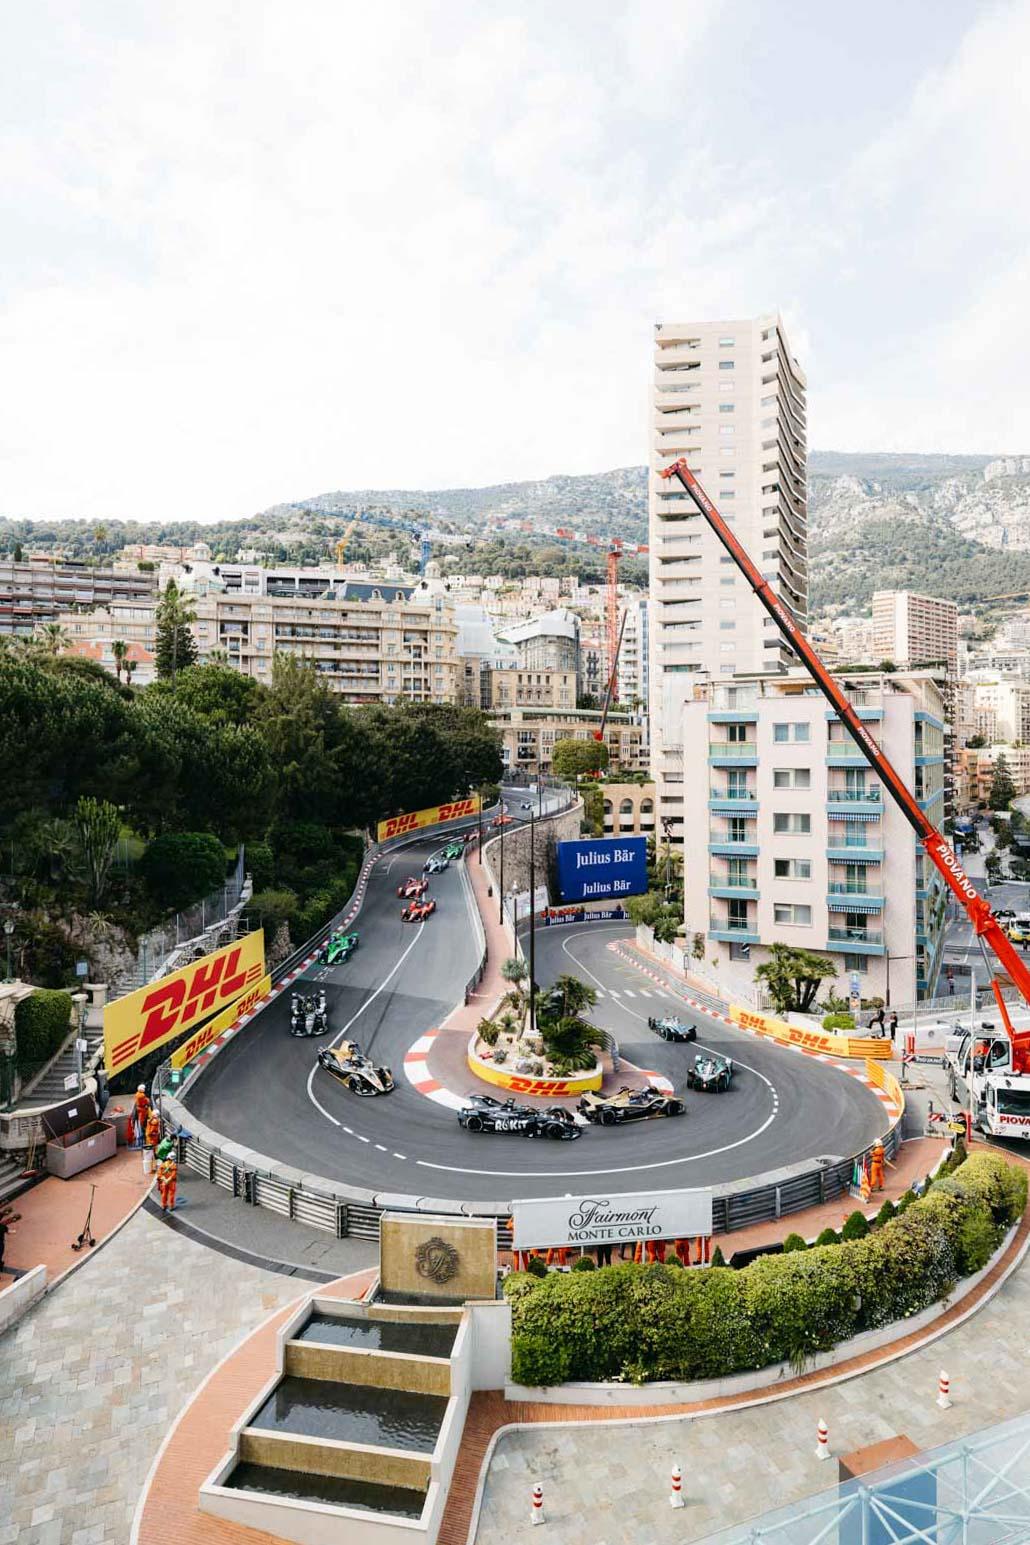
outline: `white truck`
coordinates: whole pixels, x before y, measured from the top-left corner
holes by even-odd
[[[964,1104],[972,1113],[973,1125],[988,1135],[1030,1141],[1030,1075],[1012,1071],[1012,1046],[1008,1036],[986,1021],[971,1029],[966,1028],[948,1039],[945,1062],[951,1098]]]

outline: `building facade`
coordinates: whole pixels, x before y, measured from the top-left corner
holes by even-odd
[[[751,991],[755,970],[775,942],[810,949],[831,957],[838,970],[836,990],[847,997],[853,972],[865,997],[890,993],[898,1004],[933,993],[940,967],[946,906],[942,883],[904,816],[884,792],[858,747],[804,672],[713,686],[710,698],[689,703],[684,710],[684,789],[690,811],[705,812],[687,840],[684,864],[686,929],[704,936],[709,968],[730,993]],[[944,795],[944,704],[930,672],[856,677],[845,689],[860,715],[936,825],[942,820]]]
[[[942,665],[949,675],[956,676],[958,671],[958,608],[956,603],[907,591],[881,591],[874,593],[872,600],[873,652],[879,661],[892,660],[898,667],[909,668],[932,664]]]
[[[122,567],[93,566],[63,560],[55,561],[34,558],[22,562],[0,557],[0,635],[31,637],[37,626],[58,621],[60,614],[81,610],[87,611],[119,602],[146,604],[156,597],[157,579],[153,570],[141,570],[135,564]]]
[[[656,781],[659,817],[669,820],[676,841],[684,834],[683,709],[699,681],[721,682],[736,675],[788,668],[790,657],[778,632],[690,500],[675,482],[661,479],[661,470],[685,457],[727,521],[802,626],[808,620],[806,382],[776,315],[743,321],[660,324],[656,326],[649,493],[651,767]]]
[[[501,736],[504,771],[523,771],[532,774],[551,771],[554,744],[563,739],[589,740],[601,726],[601,710],[561,710],[514,707],[491,711],[490,722]],[[643,728],[639,717],[615,711],[609,713],[605,730],[611,768],[635,772],[644,770],[646,759]]]
[[[974,682],[973,687],[973,709],[974,733],[982,735],[988,743],[1009,742],[1030,745],[1030,682],[1016,678]]]
[[[153,604],[114,603],[109,607],[87,612],[61,612],[57,620],[69,638],[64,652],[96,661],[113,674],[125,674],[134,686],[146,686],[156,677],[155,656],[156,633],[155,608]],[[114,647],[115,642],[125,643],[127,652],[124,658],[131,662],[131,669],[126,672],[123,663],[116,658]]]
[[[637,705],[645,709],[649,703],[650,685],[650,646],[649,605],[646,597],[634,597],[624,601],[621,608],[625,621],[622,625],[622,636],[618,672],[618,697],[621,704],[630,707]]]
[[[1015,787],[1017,797],[1030,793],[1030,746],[1014,746],[1007,744],[994,744],[979,748],[966,747],[959,751],[957,802],[961,810],[967,810],[975,806],[988,803],[996,767],[1002,759]]]
[[[603,798],[603,812],[604,832],[606,836],[633,835],[653,836],[655,832],[655,789],[653,783],[621,783],[608,780],[600,785]]]

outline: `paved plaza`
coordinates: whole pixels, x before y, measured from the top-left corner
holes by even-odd
[[[175,1233],[142,1210],[99,1252],[0,1339],[0,1545],[128,1545],[133,1514],[151,1462],[172,1421],[209,1370],[246,1333],[277,1308],[311,1289],[311,1283],[244,1264]]]

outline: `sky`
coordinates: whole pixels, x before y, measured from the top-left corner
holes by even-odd
[[[1030,449],[1030,95],[1016,73],[1030,56],[1030,0],[865,0],[862,5],[806,0],[307,0],[37,0],[0,6],[0,515],[214,520],[332,489],[473,486],[645,462],[653,322],[780,313],[809,381],[809,445],[819,449],[1023,454]]]

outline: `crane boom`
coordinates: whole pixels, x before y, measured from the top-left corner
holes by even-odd
[[[727,552],[731,556],[771,618],[855,740],[858,747],[912,827],[929,858],[968,915],[987,964],[996,1001],[1013,1048],[1013,1066],[1018,1071],[1030,1071],[1030,1032],[1014,1032],[987,947],[1010,977],[1026,1003],[1030,1003],[1030,973],[985,900],[977,893],[948,842],[932,823],[889,759],[873,738],[840,685],[830,673],[775,592],[726,523],[683,458],[659,472],[663,478],[676,477]]]

